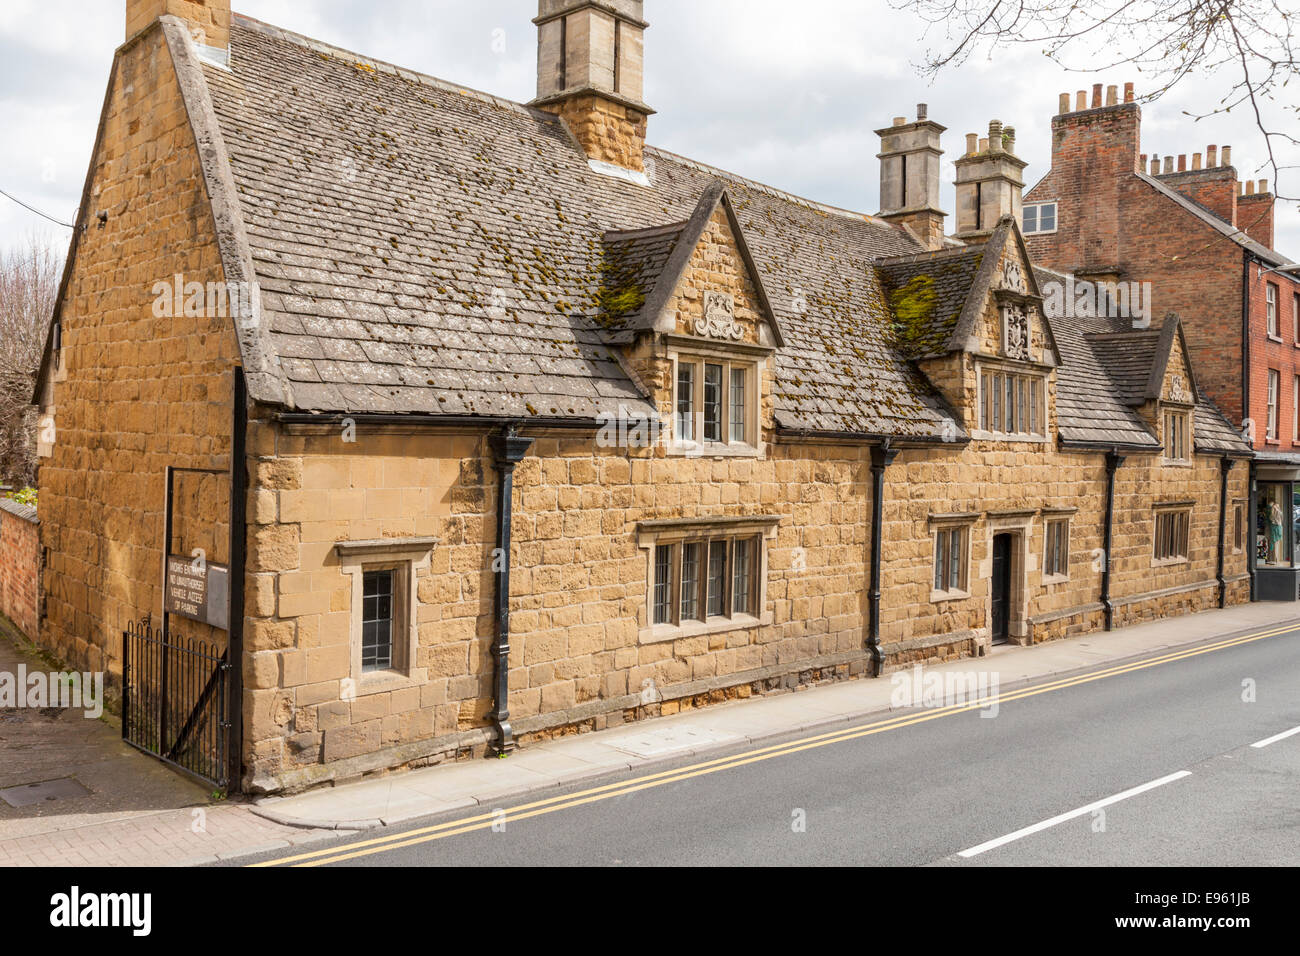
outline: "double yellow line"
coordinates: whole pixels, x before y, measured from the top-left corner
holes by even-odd
[[[1036,685],[966,703],[937,708],[919,714],[911,713],[728,756],[582,791],[527,803],[502,812],[496,811],[404,832],[252,864],[256,867],[290,865],[308,867],[337,863],[493,827],[501,820],[511,823],[803,751],[840,743],[986,707],[995,702],[1001,704],[1169,663],[1297,631],[1294,624],[1177,652]]]

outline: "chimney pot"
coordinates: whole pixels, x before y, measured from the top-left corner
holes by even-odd
[[[966,155],[972,155],[976,153],[978,149],[978,134],[974,133],[966,134]]]
[[[1217,145],[1208,145],[1206,152],[1206,168],[1214,168],[1218,165],[1217,158]]]
[[[1244,196],[1245,192],[1245,184],[1241,182],[1237,182],[1237,189],[1238,197]]]
[[[982,153],[988,151],[989,147],[989,142],[987,138],[979,138],[979,151]]]
[[[1092,98],[1091,102],[1092,108],[1100,108],[1102,105],[1102,84],[1098,83],[1093,85],[1092,92]]]
[[[1255,182],[1249,180],[1245,182],[1245,193],[1248,197],[1255,194]]]
[[[1197,152],[1192,154],[1192,170],[1202,170],[1202,160],[1201,153]]]
[[[1058,106],[1058,114],[1065,114],[1070,112],[1070,97],[1068,93],[1062,93],[1059,95]]]
[[[990,151],[995,152],[1001,152],[1003,147],[1002,123],[998,120],[990,120],[988,140]]]
[[[1187,158],[1186,154],[1180,154],[1178,157],[1178,171],[1183,172],[1187,170]]]
[[[1164,174],[1169,174],[1173,172],[1174,168],[1173,164],[1174,160],[1171,155],[1164,156],[1164,165],[1163,170]]]
[[[926,121],[928,114],[928,107],[926,103],[921,103],[917,105],[917,121]]]
[[[1231,160],[1231,145],[1223,146],[1221,153],[1221,165],[1226,167],[1232,165]]]
[[[894,117],[892,122],[894,127],[900,127],[906,125],[906,117]]]
[[[1262,194],[1268,192],[1268,179],[1260,179],[1259,181],[1258,192]]]
[[[1081,90],[1076,93],[1076,111],[1081,111],[1087,109],[1087,91]]]
[[[1003,146],[1005,151],[1014,154],[1014,150],[1016,139],[1016,131],[1014,127],[1009,126],[1003,128]]]
[[[1106,106],[1118,105],[1118,87],[1115,85],[1108,85],[1106,92]]]
[[[1135,98],[1133,82],[1126,82],[1124,85],[1124,102],[1129,103],[1133,102]]]
[[[1160,160],[1158,156],[1153,156],[1151,160],[1150,173],[1151,175],[1155,176],[1160,174]]]

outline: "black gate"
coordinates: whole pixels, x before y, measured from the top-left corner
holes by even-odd
[[[123,668],[122,735],[125,742],[157,757],[179,769],[224,790],[229,783],[231,725],[228,714],[230,664],[227,651],[200,639],[173,638],[161,632],[155,633],[148,621],[131,624],[123,635]]]

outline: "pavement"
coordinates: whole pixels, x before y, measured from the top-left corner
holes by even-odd
[[[476,760],[436,766],[290,796],[261,798],[253,811],[276,823],[313,828],[357,831],[400,826],[427,817],[475,807],[496,808],[508,798],[562,788],[610,775],[647,770],[689,757],[794,734],[827,730],[893,709],[896,682],[887,677],[835,683],[788,693],[730,702],[608,730],[532,744],[503,759]],[[925,673],[981,675],[1002,687],[1276,625],[1300,623],[1295,604],[1257,603],[1074,637],[1033,647],[1001,646],[983,659],[966,659],[925,667]]]
[[[255,814],[249,805],[216,800],[209,790],[122,742],[120,721],[106,713],[97,719],[87,718],[83,710],[19,707],[0,709],[0,866],[185,866],[216,862],[249,853],[301,846],[335,833],[281,825]],[[30,673],[50,673],[55,667],[41,658],[5,619],[0,616],[0,673],[16,674],[20,664]],[[23,792],[35,784],[49,784],[35,803]]]
[[[109,715],[93,721],[74,711],[0,710],[0,788],[56,781],[65,796],[14,808],[0,798],[0,866],[172,866],[237,861],[332,841],[353,833],[398,828],[421,819],[473,807],[497,807],[506,798],[573,787],[596,778],[666,766],[689,757],[838,725],[889,710],[896,683],[888,678],[831,684],[794,692],[722,704],[596,733],[569,736],[522,747],[508,758],[458,762],[249,803],[217,800],[208,791],[120,741],[120,726]],[[1002,686],[1119,661],[1160,650],[1300,620],[1295,604],[1253,604],[1072,638],[1031,648],[997,647],[989,657],[926,667],[927,672],[995,675]],[[0,618],[0,673],[18,666],[49,670]]]

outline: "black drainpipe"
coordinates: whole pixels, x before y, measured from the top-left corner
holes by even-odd
[[[1218,606],[1222,609],[1226,607],[1226,581],[1224,576],[1226,543],[1228,491],[1229,487],[1229,474],[1233,466],[1233,460],[1225,455],[1221,460],[1221,474],[1219,532],[1217,558],[1217,578],[1219,590]]]
[[[1104,561],[1102,570],[1101,599],[1104,610],[1105,631],[1113,630],[1114,612],[1110,591],[1115,487],[1115,474],[1126,458],[1113,449],[1106,454],[1107,483],[1104,534]]]
[[[513,475],[516,464],[521,461],[533,443],[533,439],[520,437],[512,423],[492,438],[492,447],[499,480],[497,510],[497,549],[493,558],[495,594],[494,599],[495,634],[491,650],[494,660],[494,704],[490,717],[497,731],[496,752],[500,757],[513,751],[514,745],[508,710],[509,678],[509,653],[510,561],[512,513]]]
[[[1257,554],[1255,525],[1258,505],[1257,476],[1257,465],[1253,457],[1249,463],[1248,488],[1248,513],[1245,521],[1247,532],[1246,539],[1251,602],[1258,602],[1256,569],[1257,563]]]
[[[869,599],[868,646],[871,656],[873,678],[882,676],[885,662],[885,658],[880,641],[881,571],[882,557],[884,473],[887,466],[893,462],[898,453],[886,438],[885,443],[871,448],[872,501],[871,562]]]

